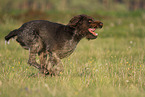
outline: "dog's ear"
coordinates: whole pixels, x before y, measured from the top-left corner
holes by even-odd
[[[68,25],[71,27],[74,27],[75,28],[81,19],[83,17],[80,15],[76,16],[75,16],[69,21]]]

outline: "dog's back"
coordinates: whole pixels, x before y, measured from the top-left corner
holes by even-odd
[[[38,42],[37,41],[41,39],[42,43],[43,42],[47,41],[47,43],[54,42],[52,41],[56,39],[52,38],[55,37],[56,33],[60,31],[56,31],[60,28],[59,27],[65,26],[61,24],[60,24],[47,21],[43,20],[36,20],[32,21],[25,23],[19,28],[10,32],[6,37],[5,35],[5,40],[8,41],[10,41],[8,40],[16,36],[17,36],[17,37],[16,41],[19,42],[22,47],[26,49],[29,49],[31,45],[36,45],[34,44]]]

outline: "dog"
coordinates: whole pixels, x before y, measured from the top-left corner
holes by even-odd
[[[61,60],[62,59],[72,54],[74,51],[77,45],[82,38],[85,38],[89,40],[92,39],[96,39],[98,35],[98,34],[94,32],[97,28],[101,28],[103,27],[103,23],[100,21],[95,21],[92,17],[85,15],[77,15],[72,18],[67,25],[65,25],[48,21],[44,20],[35,20],[28,22],[24,23],[21,27],[10,32],[5,38],[6,41],[10,41],[8,40],[16,36],[16,40],[24,49],[29,50],[29,57],[28,64],[35,67],[41,71],[44,75],[59,75],[59,74],[63,69],[62,65]],[[40,63],[39,65],[36,61],[36,57],[37,53],[40,59]]]

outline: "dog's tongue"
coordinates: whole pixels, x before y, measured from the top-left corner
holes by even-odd
[[[96,29],[97,28],[90,28],[88,29],[90,33],[91,33],[95,36],[98,36],[98,34],[94,32]]]

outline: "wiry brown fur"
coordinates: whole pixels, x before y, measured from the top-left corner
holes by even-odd
[[[101,28],[103,25],[104,24],[99,21],[93,21],[95,20],[91,17],[86,15],[80,15],[73,17],[67,25],[60,24],[47,21],[43,20],[38,20],[32,21],[25,23],[19,28],[10,32],[4,39],[8,41],[11,38],[15,36],[17,36],[17,37],[16,41],[19,42],[22,47],[30,51],[28,63],[29,64],[39,69],[42,73],[50,75],[58,75],[61,70],[62,72],[62,66],[61,59],[66,57],[73,53],[78,43],[81,39],[85,37],[88,39],[94,39],[98,37],[96,36],[95,36],[87,30],[89,29],[87,28],[93,28],[91,27],[97,28]],[[36,55],[37,53],[40,59],[40,63],[39,65],[36,61]]]

